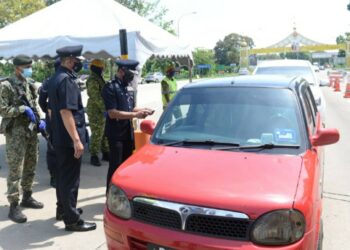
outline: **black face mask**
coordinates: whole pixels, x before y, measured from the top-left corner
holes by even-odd
[[[123,71],[125,72],[124,76],[122,80],[122,82],[124,86],[128,86],[131,81],[133,80],[134,76],[134,74],[128,70]]]
[[[79,62],[75,62],[73,67],[73,71],[77,73],[82,69],[83,65],[80,61]]]

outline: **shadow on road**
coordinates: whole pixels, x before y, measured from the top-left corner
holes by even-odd
[[[47,248],[53,245],[55,241],[55,238],[65,236],[71,234],[71,232],[67,232],[63,229],[59,229],[58,227],[54,225],[57,222],[53,219],[48,220],[37,220],[25,223],[26,224],[12,224],[6,227],[1,229],[0,240],[0,245],[4,250],[27,249],[32,249]],[[18,237],[21,235],[25,235],[25,237]],[[14,241],[16,243],[14,246]]]

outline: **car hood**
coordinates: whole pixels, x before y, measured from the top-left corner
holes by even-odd
[[[243,212],[247,214],[252,218],[271,210],[292,207],[298,183],[302,160],[301,156],[235,152],[161,146],[148,144],[123,163],[113,176],[112,182],[123,189],[131,199],[137,196],[141,196],[176,202]]]

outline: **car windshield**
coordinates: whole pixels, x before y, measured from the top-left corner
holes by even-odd
[[[293,76],[300,76],[306,79],[310,84],[314,84],[316,80],[315,81],[314,76],[310,67],[302,66],[273,66],[271,67],[258,67],[255,73],[255,74],[274,75],[284,75],[292,77]]]
[[[220,87],[216,88],[193,88],[183,89],[176,97],[173,102],[165,112],[160,121],[152,138],[152,143],[172,146],[176,146],[218,149],[224,150],[228,148],[243,150],[252,149],[269,149],[271,151],[282,148],[282,150],[296,150],[301,143],[300,131],[298,118],[299,114],[297,106],[297,100],[293,92],[290,89],[249,87]],[[261,147],[266,144],[275,146]]]

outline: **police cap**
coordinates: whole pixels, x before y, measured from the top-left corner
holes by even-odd
[[[13,60],[13,64],[16,66],[20,66],[25,65],[32,64],[32,61],[30,57],[23,55],[20,55],[16,56]]]
[[[57,53],[59,57],[77,57],[81,56],[82,51],[83,47],[82,45],[78,45],[76,46],[68,46],[57,49],[56,52]]]
[[[117,60],[116,63],[118,67],[123,69],[127,69],[131,71],[136,71],[137,69],[136,67],[138,66],[139,62],[135,60],[132,60],[129,59],[125,60]]]

